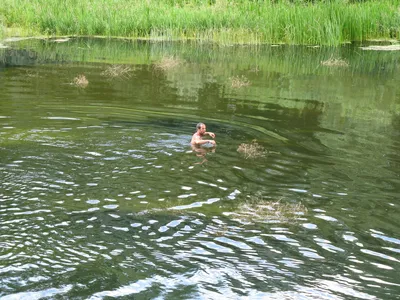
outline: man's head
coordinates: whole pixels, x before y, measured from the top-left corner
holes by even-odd
[[[203,123],[198,123],[196,126],[197,132],[201,135],[203,135],[206,131],[206,125]]]

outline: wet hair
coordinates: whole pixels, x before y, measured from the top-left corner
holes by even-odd
[[[197,130],[201,128],[202,125],[206,125],[205,124],[200,122],[200,123],[197,124],[196,127]]]

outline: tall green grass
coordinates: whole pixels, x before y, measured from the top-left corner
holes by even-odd
[[[4,18],[0,13],[0,39],[2,39],[5,35],[5,25]]]
[[[251,44],[274,43],[301,44],[336,45],[346,42],[374,39],[400,39],[400,0],[359,1],[355,0],[308,0],[188,0],[66,0],[62,1],[52,0],[3,0],[3,6],[0,11],[5,17],[6,27],[36,28],[39,33],[50,35],[118,36],[161,40],[194,39],[200,41],[210,41],[226,44]]]

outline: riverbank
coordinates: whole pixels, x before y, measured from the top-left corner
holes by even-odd
[[[138,38],[156,40],[195,40],[201,42],[214,42],[227,45],[234,44],[270,44],[275,43],[313,45],[337,45],[349,42],[375,39],[386,40],[400,40],[400,0],[387,0],[362,2],[345,0],[334,0],[328,3],[321,1],[310,3],[306,1],[288,1],[200,0],[193,1],[153,0],[142,1],[132,0],[96,0],[86,1],[66,0],[61,3],[56,0],[3,0],[3,6],[0,10],[0,31],[3,36],[45,35],[50,36],[59,36],[63,35],[78,36],[82,35],[89,36],[99,35],[104,36]]]

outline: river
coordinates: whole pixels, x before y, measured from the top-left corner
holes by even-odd
[[[335,48],[275,45],[255,46],[223,46],[192,43],[75,38],[71,39],[32,39],[2,42],[5,47],[0,52],[0,299],[393,299],[400,295],[400,51],[368,51],[357,45],[345,45]],[[216,136],[217,147],[194,152],[189,144],[197,122],[204,122]]]

